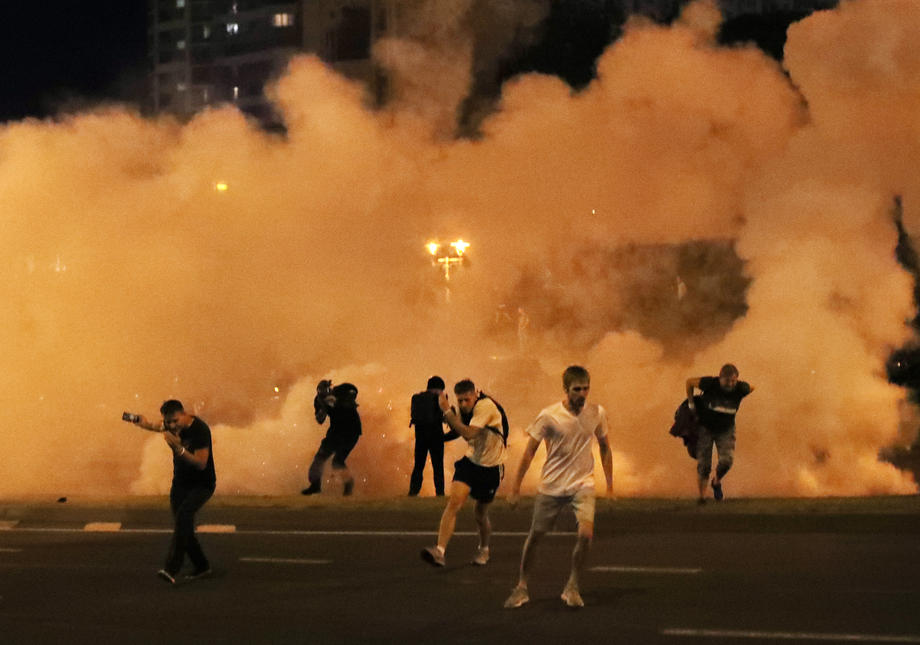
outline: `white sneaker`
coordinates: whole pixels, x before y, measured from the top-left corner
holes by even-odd
[[[479,547],[476,554],[471,561],[471,564],[478,566],[482,566],[486,565],[489,561],[490,557],[490,552],[488,547],[483,548]]]
[[[516,608],[520,607],[529,601],[529,595],[527,587],[515,587],[510,595],[504,603],[504,608]]]
[[[578,608],[579,607],[584,607],[584,602],[577,587],[568,586],[562,591],[561,598],[568,607]]]
[[[436,567],[444,567],[446,563],[444,554],[435,546],[431,547],[427,547],[421,551],[421,556],[422,560]]]

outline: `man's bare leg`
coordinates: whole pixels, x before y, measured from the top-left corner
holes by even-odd
[[[445,567],[445,556],[446,548],[454,532],[457,514],[471,492],[469,486],[461,482],[454,481],[451,486],[450,497],[440,520],[437,545],[422,550],[421,555],[423,560],[437,567]]]
[[[561,595],[562,600],[570,607],[582,607],[584,603],[580,595],[580,579],[593,538],[593,522],[580,522],[575,546],[572,555],[572,566],[569,578]]]
[[[489,503],[477,501],[475,508],[475,516],[479,531],[480,540],[478,549],[472,563],[480,566],[487,564],[490,556],[490,548],[491,526],[489,515],[488,516]]]
[[[504,605],[507,608],[514,608],[519,607],[529,601],[528,584],[529,575],[535,561],[536,548],[541,540],[545,533],[531,530],[525,541],[523,549],[519,572],[519,581]]]
[[[440,520],[437,545],[440,550],[444,552],[455,530],[456,518],[459,511],[462,507],[471,492],[469,486],[461,482],[454,481],[451,486],[449,499]]]

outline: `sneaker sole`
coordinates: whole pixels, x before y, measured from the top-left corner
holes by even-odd
[[[170,584],[174,585],[176,584],[176,580],[174,576],[170,576],[165,570],[161,570],[157,572],[157,575],[160,579],[165,581]]]

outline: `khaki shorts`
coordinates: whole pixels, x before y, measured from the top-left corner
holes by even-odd
[[[595,494],[593,488],[583,488],[573,495],[567,496],[551,496],[538,493],[535,498],[531,532],[544,533],[551,531],[560,511],[570,504],[580,527],[585,521],[593,524],[595,513]]]

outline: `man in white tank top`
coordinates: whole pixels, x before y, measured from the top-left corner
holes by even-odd
[[[529,601],[527,581],[535,559],[535,549],[545,534],[550,531],[561,509],[571,504],[578,524],[577,538],[572,557],[572,569],[560,598],[570,607],[580,607],[584,605],[580,592],[580,577],[593,536],[595,503],[593,441],[597,440],[606,481],[606,493],[612,495],[612,457],[607,436],[608,432],[606,411],[599,405],[585,403],[591,384],[588,371],[581,366],[569,366],[563,374],[563,384],[566,396],[563,400],[542,410],[527,431],[529,437],[508,499],[512,507],[516,506],[522,482],[541,442],[545,442],[547,454],[534,504],[534,514],[529,534],[524,543],[518,583],[504,604],[505,608],[517,608]]]

